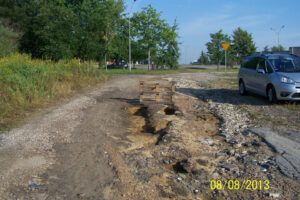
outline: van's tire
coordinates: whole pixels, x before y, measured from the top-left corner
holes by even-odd
[[[268,102],[274,104],[278,102],[276,94],[276,92],[275,88],[271,85],[267,88],[267,92]]]
[[[243,80],[239,81],[239,93],[241,96],[245,96],[247,93],[245,85],[243,81],[241,81]]]

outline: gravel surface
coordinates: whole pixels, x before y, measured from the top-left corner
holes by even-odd
[[[234,73],[187,73],[185,74],[130,76],[117,76],[101,86],[77,95],[67,102],[36,115],[21,127],[0,134],[0,199],[229,199],[300,199],[299,166],[299,111],[297,103],[292,109],[285,105],[270,106],[265,99],[254,95],[243,97],[238,95]],[[139,105],[139,80],[156,82],[167,81],[175,81],[177,87],[174,99],[174,108],[169,108],[165,105]],[[212,180],[219,181],[238,180],[242,183],[245,180],[269,181],[270,188],[258,190],[211,190],[210,185]]]

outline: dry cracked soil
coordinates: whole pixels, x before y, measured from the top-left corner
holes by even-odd
[[[300,121],[299,110],[292,110],[280,105],[276,107],[267,104],[265,99],[255,96],[239,97],[235,85],[237,80],[215,73],[186,73],[169,75],[124,75],[115,77],[100,86],[77,95],[66,102],[33,115],[24,125],[0,134],[0,199],[83,199],[87,200],[132,199],[136,200],[149,199],[295,199],[300,199],[299,169],[297,165],[299,161],[299,127]],[[140,80],[161,83],[175,81],[177,88],[173,100],[173,105],[155,104],[144,105],[139,103],[139,84]],[[276,118],[284,116],[283,120],[292,121],[287,126],[268,119],[266,124],[250,116],[258,110]],[[278,140],[288,142],[282,144]]]

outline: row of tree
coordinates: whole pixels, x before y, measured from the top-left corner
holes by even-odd
[[[129,27],[128,16],[125,12],[125,8],[123,0],[37,0],[33,1],[23,0],[0,0],[0,33],[5,32],[6,34],[0,34],[0,46],[13,46],[12,52],[17,46],[19,51],[31,54],[34,58],[39,58],[57,60],[62,59],[77,58],[83,60],[97,60],[103,63],[106,60],[124,60],[128,61],[129,33]],[[176,22],[171,26],[165,20],[161,19],[161,14],[149,5],[140,12],[133,14],[132,21],[131,37],[132,43],[132,61],[142,61],[148,58],[148,62],[151,63],[150,58],[158,64],[171,67],[176,67],[179,56],[177,25]],[[0,56],[6,55],[11,52],[4,52]],[[15,45],[8,45],[11,43]]]
[[[240,27],[233,31],[232,37],[226,34],[225,35],[221,29],[217,33],[210,33],[211,41],[206,43],[207,53],[205,53],[202,51],[198,61],[201,64],[216,64],[219,66],[225,59],[224,50],[221,44],[225,42],[228,43],[234,44],[229,47],[227,51],[227,55],[228,65],[232,65],[235,63],[240,63],[243,58],[248,55],[256,53],[256,48],[251,35],[247,31],[243,30]]]
[[[270,48],[268,47],[270,46],[265,46],[263,50],[263,52],[281,52],[285,51],[285,48],[281,45],[277,46],[274,46]]]
[[[233,31],[231,38],[229,35],[225,34],[220,29],[218,32],[210,34],[211,40],[210,42],[206,43],[207,53],[202,51],[198,60],[199,64],[216,64],[218,65],[225,62],[224,48],[220,45],[224,42],[228,42],[232,44],[228,49],[227,54],[228,65],[240,64],[243,58],[249,55],[256,53],[257,49],[253,41],[252,35],[245,30],[244,30],[239,27]],[[269,46],[264,47],[264,52],[273,52],[284,51],[284,47],[280,45],[279,47],[275,46],[269,49]]]

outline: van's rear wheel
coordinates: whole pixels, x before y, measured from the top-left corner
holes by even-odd
[[[245,82],[241,81],[239,83],[239,94],[243,96],[247,94],[246,88],[244,83]]]
[[[269,86],[267,92],[268,99],[269,103],[276,103],[277,101],[276,92],[273,86]]]

